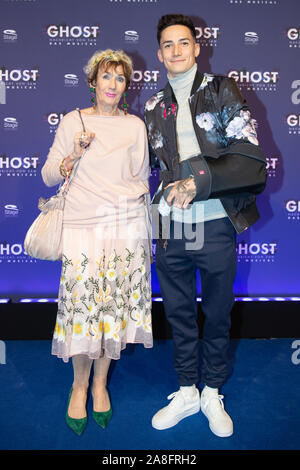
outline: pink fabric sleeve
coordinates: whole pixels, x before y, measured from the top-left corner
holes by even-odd
[[[133,149],[133,165],[132,172],[133,176],[137,176],[148,186],[148,179],[150,175],[149,153],[148,146],[147,136],[145,124],[140,119],[140,124],[137,136],[137,140],[135,145]]]
[[[134,165],[135,176],[139,176],[140,178],[148,189],[148,191],[144,193],[145,212],[145,219],[147,230],[148,235],[149,253],[153,256],[152,243],[152,219],[151,202],[149,186],[149,177],[151,173],[149,158],[149,152],[147,136],[146,128],[145,124],[141,120],[141,124],[138,133],[136,145],[133,151],[134,159],[135,164]]]
[[[65,115],[62,119],[57,129],[53,144],[52,145],[48,154],[47,159],[41,171],[42,177],[45,184],[49,187],[59,184],[64,180],[60,173],[59,168],[61,161],[65,158],[72,153],[74,146],[74,136],[76,131],[74,126],[72,126],[72,121],[69,115]]]

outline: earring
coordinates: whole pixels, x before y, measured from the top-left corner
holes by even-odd
[[[121,106],[123,109],[125,115],[127,114],[129,105],[127,103],[126,98],[127,94],[125,91],[123,98],[123,104]]]
[[[91,100],[93,108],[96,109],[95,98],[95,87],[90,87],[90,90],[92,94]]]

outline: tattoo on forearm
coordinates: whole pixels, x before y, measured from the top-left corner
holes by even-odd
[[[179,182],[176,189],[177,189],[179,193],[183,193],[187,196],[191,198],[192,198],[196,195],[196,191],[195,188],[191,188],[189,187],[189,183],[190,183],[194,180],[192,176],[188,178]]]

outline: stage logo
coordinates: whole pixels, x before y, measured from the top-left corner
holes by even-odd
[[[20,177],[18,176],[28,177],[37,176],[37,172],[40,161],[39,155],[37,154],[33,156],[17,157],[9,157],[3,154],[4,155],[0,155],[0,177],[4,176],[11,177]]]
[[[134,43],[134,44],[138,43],[139,39],[139,35],[136,31],[132,30],[127,30],[129,31],[125,31],[124,36],[124,40],[128,43]]]
[[[291,135],[300,134],[300,114],[290,114],[286,116],[286,122],[288,129],[289,134]]]
[[[259,39],[259,37],[257,33],[255,32],[245,32],[244,37],[244,44],[247,45],[253,46],[254,45],[258,45]]]
[[[7,117],[3,119],[3,129],[6,131],[14,131],[18,130],[18,122],[16,118],[12,117]]]
[[[49,39],[49,46],[95,46],[100,32],[100,28],[98,24],[94,25],[75,25],[71,26],[66,24],[58,25],[53,24],[46,27],[45,31]]]
[[[276,86],[279,79],[279,71],[252,71],[252,72],[245,70],[240,71],[236,70],[230,70],[227,75],[235,79],[241,89],[242,88],[249,90],[262,91],[276,91]]]
[[[154,92],[157,88],[157,84],[159,77],[159,71],[157,70],[134,70],[131,82],[129,89],[134,90],[154,90]]]
[[[275,262],[275,256],[277,252],[277,242],[252,243],[247,243],[242,241],[238,243],[236,248],[237,254],[237,261],[240,262]]]
[[[285,206],[288,220],[293,221],[299,221],[300,219],[300,200],[290,199],[285,202]]]
[[[37,81],[39,76],[39,68],[29,69],[14,69],[10,70],[3,66],[0,70],[0,81],[4,82],[6,89],[23,90],[35,90]]]
[[[77,87],[79,84],[79,80],[76,74],[68,73],[64,75],[64,83],[65,87]]]
[[[7,29],[3,30],[3,41],[8,44],[17,42],[18,36],[16,31],[12,29]]]
[[[274,156],[272,157],[266,157],[266,161],[267,165],[266,164],[267,175],[270,177],[276,177],[280,160],[280,157],[278,156]]]
[[[300,28],[298,27],[291,27],[286,30],[286,36],[288,40],[289,47],[292,48],[299,48],[300,46]]]
[[[22,242],[14,243],[9,243],[3,240],[0,244],[0,263],[36,263],[37,259],[32,258],[26,253]]]
[[[19,216],[19,209],[17,205],[13,204],[6,204],[4,207],[4,217],[9,218],[15,218]]]
[[[217,46],[217,44],[218,38],[220,34],[220,27],[221,26],[217,25],[216,26],[212,26],[202,27],[195,26],[196,34],[196,39],[197,39],[200,46]]]

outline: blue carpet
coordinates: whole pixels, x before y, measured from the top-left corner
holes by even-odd
[[[176,427],[163,431],[154,430],[151,426],[151,417],[160,408],[168,403],[167,396],[178,389],[176,375],[173,369],[173,341],[156,341],[153,349],[145,349],[140,345],[128,345],[119,361],[114,361],[110,376],[109,388],[113,409],[113,417],[105,431],[98,427],[91,417],[92,399],[88,403],[89,424],[81,437],[77,437],[65,424],[64,418],[68,394],[72,381],[72,366],[50,355],[51,341],[6,341],[6,364],[0,364],[1,397],[0,402],[0,448],[11,450],[94,449],[113,450],[117,449],[190,450],[202,449],[209,450],[294,450],[300,448],[300,411],[299,402],[300,380],[300,366],[291,361],[293,339],[247,340],[231,341],[231,354],[234,364],[232,375],[222,389],[225,399],[226,408],[234,421],[234,435],[229,438],[218,438],[209,431],[207,420],[201,412],[182,421]]]

